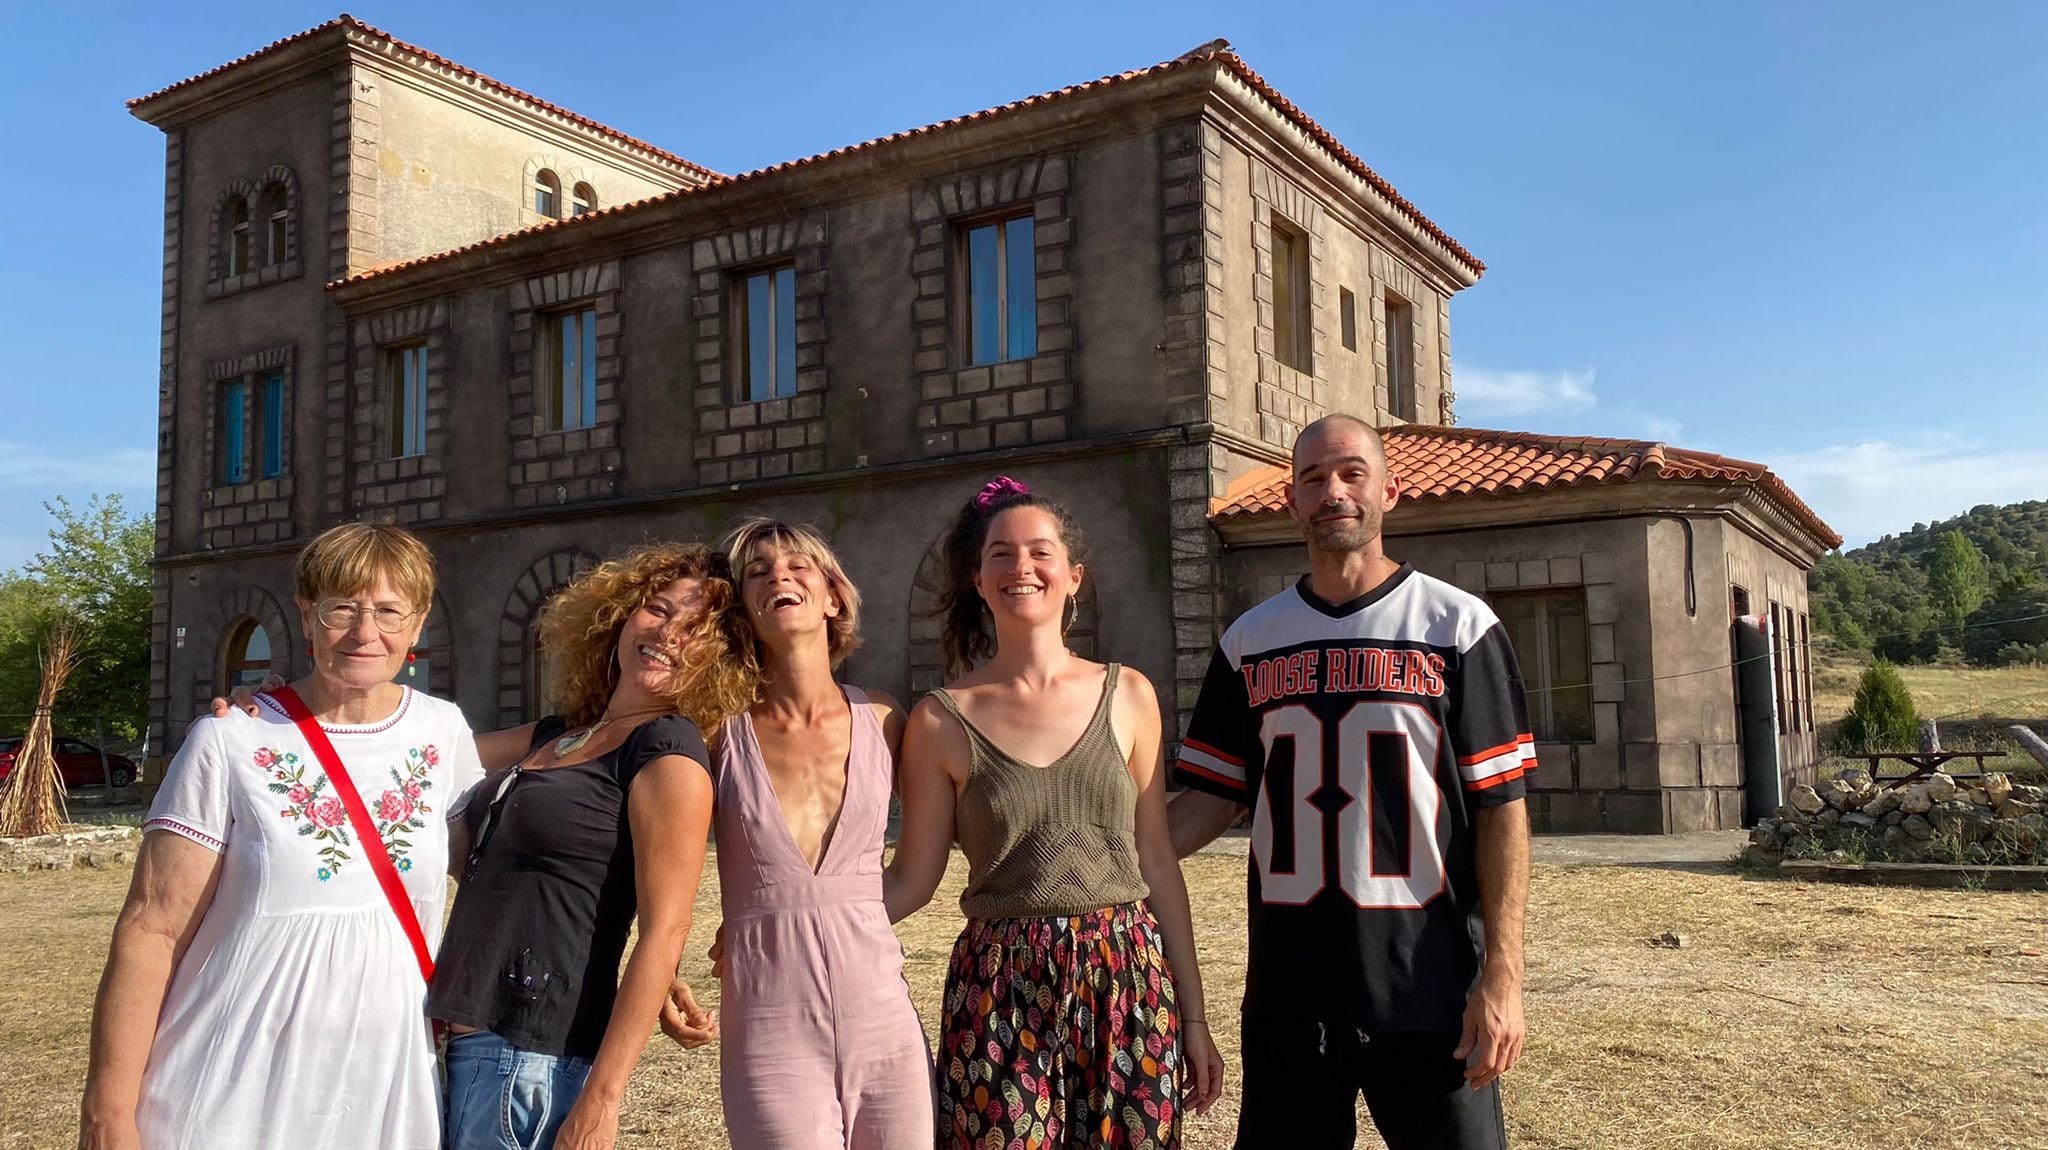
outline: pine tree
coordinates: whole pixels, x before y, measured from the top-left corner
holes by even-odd
[[[1838,750],[1851,754],[1887,751],[1913,750],[1917,747],[1919,719],[1911,695],[1895,667],[1884,659],[1877,659],[1863,672],[1850,709],[1839,726]]]
[[[1962,625],[1982,603],[1989,586],[1988,574],[1982,554],[1959,530],[1949,530],[1939,536],[1929,554],[1928,565],[1929,592],[1932,603],[1951,632],[1943,637],[1950,643],[1960,643]]]

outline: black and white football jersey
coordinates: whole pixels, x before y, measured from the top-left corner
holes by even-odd
[[[1474,808],[1520,800],[1535,764],[1522,677],[1506,632],[1484,600],[1404,565],[1380,587],[1352,602],[1331,605],[1313,594],[1307,578],[1242,615],[1226,632],[1214,653],[1176,768],[1181,783],[1249,805],[1253,813],[1249,875],[1250,937],[1245,1008],[1247,1017],[1313,1020],[1369,1029],[1456,1028],[1479,970],[1483,941],[1473,828]]]

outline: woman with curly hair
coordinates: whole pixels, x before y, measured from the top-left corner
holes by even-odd
[[[541,620],[540,643],[552,658],[561,714],[477,739],[486,768],[501,767],[473,791],[452,828],[462,883],[426,1008],[449,1026],[446,1146],[451,1150],[610,1147],[616,1139],[621,1097],[660,1011],[685,943],[704,857],[714,791],[703,734],[749,704],[759,675],[723,560],[701,545],[654,544],[597,566],[557,595]],[[636,917],[640,937],[622,972],[619,964]]]
[[[1087,558],[1080,530],[1064,507],[1003,476],[966,501],[944,543],[946,571],[939,609],[949,682],[915,706],[904,736],[902,837],[886,878],[890,915],[898,920],[926,904],[944,875],[955,837],[970,866],[960,906],[969,919],[953,950],[944,992],[939,1065],[938,1144],[947,1150],[1022,1145],[1058,1150],[1170,1150],[1179,1145],[1183,1109],[1204,1112],[1219,1096],[1222,1065],[1206,1026],[1188,899],[1167,827],[1159,702],[1149,681],[1133,669],[1081,659],[1065,643]]]

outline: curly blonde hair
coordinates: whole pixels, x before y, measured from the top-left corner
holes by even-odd
[[[554,693],[562,716],[573,728],[594,723],[602,716],[617,682],[616,649],[625,621],[663,589],[680,578],[700,581],[703,610],[684,622],[680,659],[668,693],[675,710],[696,722],[708,739],[715,734],[723,720],[746,709],[757,696],[762,673],[751,634],[723,557],[701,544],[656,543],[644,545],[592,568],[557,594],[546,606],[539,625],[538,643],[552,657]]]

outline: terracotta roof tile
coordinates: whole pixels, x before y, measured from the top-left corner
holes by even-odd
[[[716,177],[718,173],[661,148],[490,77],[433,52],[401,40],[345,13],[333,20],[279,40],[260,49],[149,94],[126,102],[132,112],[159,98],[244,65],[287,47],[332,30],[348,30],[382,41],[429,64],[441,67],[505,96],[562,118],[701,177]]]
[[[1577,484],[1666,480],[1755,484],[1830,547],[1838,546],[1842,538],[1763,464],[1646,441],[1604,438],[1564,438],[1509,431],[1406,425],[1383,431],[1390,471],[1400,479],[1404,500],[1548,490]],[[1274,465],[1242,476],[1210,504],[1212,520],[1228,520],[1285,512],[1286,469]]]
[[[337,283],[355,283],[448,260],[473,251],[509,243],[529,234],[676,200],[724,186],[754,181],[774,174],[815,165],[964,125],[994,119],[1014,112],[1196,66],[1222,64],[1392,204],[1400,212],[1478,274],[1486,267],[1314,120],[1276,90],[1231,51],[1227,41],[1218,40],[1174,60],[1053,90],[973,113],[890,134],[807,157],[775,164],[736,176],[715,178],[700,186],[685,188],[561,221],[552,221],[386,267],[366,270]]]

